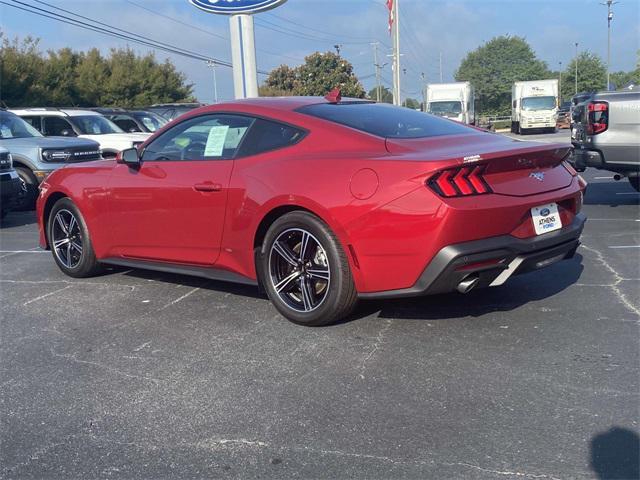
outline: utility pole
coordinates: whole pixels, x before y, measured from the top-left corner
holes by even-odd
[[[401,85],[400,81],[401,77],[400,55],[400,38],[399,0],[393,0],[393,62],[394,67],[393,72],[394,77],[393,84],[394,105],[401,106],[402,103],[401,98]]]
[[[440,52],[439,55],[439,71],[440,83],[443,83],[443,79],[442,62],[442,52]]]
[[[575,93],[577,96],[578,90],[578,42],[575,42],[576,53],[575,58]]]
[[[562,103],[562,63],[560,60],[559,65],[559,101],[561,105]]]
[[[606,3],[600,3],[603,5],[607,6],[607,87],[606,87],[608,91],[610,88],[610,81],[611,59],[611,22],[613,18],[612,4],[620,3],[612,0],[607,0]]]
[[[422,111],[426,113],[426,99],[425,95],[426,81],[426,77],[424,72],[422,72],[421,75],[421,82],[422,102]]]
[[[374,42],[370,44],[373,46],[374,56],[374,62],[376,81],[376,100],[378,103],[381,102],[381,76],[380,72],[383,67],[388,64],[385,63],[381,65],[378,62],[378,48],[379,42]]]
[[[334,47],[336,51],[338,57],[339,55],[340,57],[340,53],[341,47],[343,45],[338,44],[335,44]]]
[[[214,90],[214,103],[217,104],[218,102],[217,82],[216,75],[216,62],[211,60],[210,60],[206,62],[206,63],[208,67],[212,68],[213,72]]]

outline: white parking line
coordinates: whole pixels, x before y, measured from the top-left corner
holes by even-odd
[[[625,221],[636,222],[640,222],[640,219],[626,219],[606,218],[595,218],[587,217],[588,221]]]
[[[610,246],[607,248],[618,249],[635,248],[640,248],[640,245],[633,245],[627,246],[621,245],[623,246]]]
[[[594,179],[613,179],[613,177],[609,176],[601,176],[597,177],[594,177]]]
[[[617,192],[616,195],[638,195],[640,192]]]
[[[43,250],[0,250],[0,254],[9,253],[49,253],[49,251]]]

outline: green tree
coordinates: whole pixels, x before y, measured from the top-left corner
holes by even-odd
[[[479,101],[479,109],[486,114],[506,114],[510,113],[511,95],[511,89],[514,82],[519,81],[534,80],[551,78],[546,63],[538,59],[534,52],[524,38],[516,36],[500,36],[494,38],[475,50],[467,54],[455,74],[455,80],[460,81],[470,81],[475,88],[476,96]]]
[[[270,95],[304,95],[321,96],[325,95],[334,88],[339,87],[343,96],[362,98],[365,94],[364,90],[354,73],[352,64],[345,59],[331,52],[322,53],[316,52],[305,58],[305,63],[294,68],[282,65],[272,71],[265,82],[261,87],[261,94]]]
[[[0,103],[11,107],[22,106],[109,106],[138,107],[161,102],[192,101],[193,86],[186,83],[185,76],[169,61],[160,64],[153,54],[139,56],[131,49],[113,49],[105,59],[96,48],[85,52],[75,52],[68,48],[48,52],[44,56],[38,49],[38,41],[28,37],[21,42],[17,39],[10,41],[0,33]]]
[[[412,109],[420,109],[421,105],[421,104],[418,100],[411,98],[406,98],[403,103],[405,107]]]
[[[38,40],[28,36],[21,42],[17,39],[10,41],[0,31],[0,103],[9,106],[30,106],[42,96],[42,87],[40,83],[44,66],[44,60],[38,50]]]
[[[579,54],[577,59],[578,73],[577,92],[590,92],[606,89],[606,66],[599,56],[591,52],[584,51]],[[564,98],[571,98],[576,92],[575,81],[576,61],[575,57],[569,64],[563,75],[562,82],[562,92]]]
[[[393,93],[387,88],[381,85],[380,90],[380,98],[382,103],[386,103],[393,104]],[[376,86],[368,92],[367,97],[373,100],[377,100]]]

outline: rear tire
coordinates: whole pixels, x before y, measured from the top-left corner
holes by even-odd
[[[21,167],[16,167],[15,170],[26,186],[25,194],[17,201],[15,210],[20,211],[27,211],[34,210],[37,197],[38,197],[38,181],[29,168]]]
[[[65,197],[57,201],[54,205],[49,216],[47,224],[47,237],[55,262],[63,273],[74,278],[82,278],[94,276],[102,272],[102,268],[95,256],[88,229],[81,213],[71,199]]]
[[[319,218],[307,212],[295,211],[278,218],[268,229],[259,254],[257,269],[261,278],[261,282],[274,306],[285,317],[295,323],[308,326],[319,326],[331,324],[347,316],[353,309],[357,302],[357,294],[346,255],[335,235]]]
[[[628,177],[628,180],[632,187],[638,192],[640,192],[640,176],[635,176],[633,177]]]

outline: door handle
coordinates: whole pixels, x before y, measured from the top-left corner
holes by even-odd
[[[221,190],[222,189],[222,185],[218,183],[214,183],[209,182],[205,183],[201,183],[195,184],[193,188],[197,191],[206,192],[216,192]]]

